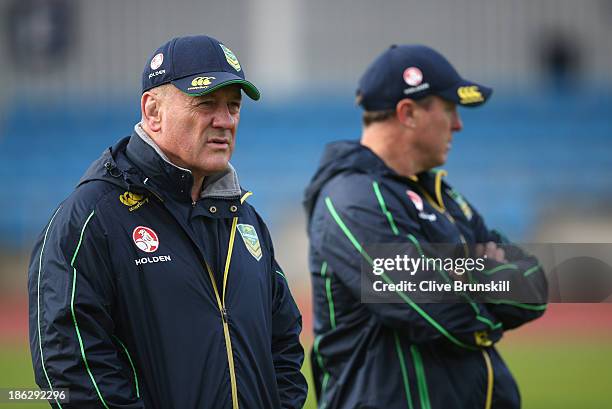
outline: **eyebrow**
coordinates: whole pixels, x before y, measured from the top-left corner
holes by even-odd
[[[237,94],[233,97],[232,98],[236,97],[235,98],[235,99],[242,100],[242,92],[239,90]]]
[[[200,102],[209,98],[215,98],[209,94],[204,94],[206,95],[201,95],[192,97],[192,102],[195,106],[196,105]],[[242,93],[240,92],[233,96],[230,96],[230,99],[236,99],[240,101],[242,101]]]

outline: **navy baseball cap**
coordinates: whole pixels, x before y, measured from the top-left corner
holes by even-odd
[[[142,76],[142,92],[170,82],[180,90],[191,96],[205,95],[227,85],[238,84],[251,99],[257,100],[261,97],[258,89],[250,82],[245,79],[245,74],[235,54],[226,46],[214,38],[203,35],[174,38],[157,49],[147,61]]]
[[[448,100],[467,107],[473,107],[483,104],[491,95],[493,89],[462,78],[448,60],[438,52],[424,45],[392,45],[371,64],[360,79],[357,92],[357,101],[366,111],[377,111],[395,108],[396,104],[402,99],[409,98],[417,100],[433,94]]]

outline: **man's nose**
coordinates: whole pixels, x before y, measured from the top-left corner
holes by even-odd
[[[454,132],[458,132],[462,130],[463,126],[463,124],[459,114],[456,108],[453,112],[451,126],[451,130]]]
[[[213,127],[225,129],[232,129],[235,125],[235,119],[231,114],[227,105],[223,104],[219,104],[218,108],[215,110],[213,119],[212,123]]]

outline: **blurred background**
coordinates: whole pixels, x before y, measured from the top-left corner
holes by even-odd
[[[58,203],[70,193],[90,162],[119,138],[128,135],[139,118],[140,76],[154,49],[174,36],[205,32],[221,40],[236,53],[248,77],[263,91],[261,102],[245,101],[234,160],[244,187],[255,192],[251,200],[268,223],[277,247],[276,251],[304,317],[303,343],[308,351],[313,340],[305,219],[301,206],[302,193],[316,167],[325,143],[338,139],[358,139],[360,132],[360,112],[353,103],[357,80],[371,60],[393,43],[425,43],[445,54],[461,74],[496,89],[490,103],[476,110],[461,109],[465,129],[455,136],[446,178],[484,215],[490,227],[496,227],[518,242],[612,242],[612,0],[388,0],[377,2],[365,0],[228,0],[224,2],[141,0],[0,0],[0,235],[0,387],[24,388],[34,386],[27,341],[27,264],[32,244]],[[525,408],[608,408],[612,401],[612,311],[609,304],[552,304],[543,319],[507,334],[499,345],[520,386]],[[306,407],[316,407],[311,394]],[[308,359],[303,370],[310,377]]]

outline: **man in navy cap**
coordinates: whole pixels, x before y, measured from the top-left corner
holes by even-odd
[[[229,160],[234,149],[241,108],[241,91],[256,101],[260,91],[246,79],[243,68],[232,50],[217,40],[208,36],[177,37],[157,49],[147,61],[142,77],[141,119],[131,136],[121,140],[92,164],[73,193],[56,209],[35,246],[29,271],[30,313],[30,341],[36,380],[41,388],[55,391],[68,389],[67,399],[54,399],[52,406],[60,408],[179,408],[192,409],[301,408],[306,397],[307,385],[300,371],[304,353],[299,341],[301,318],[282,270],[276,261],[269,232],[254,208],[246,200],[252,193],[243,189]]]
[[[453,284],[518,274],[533,300],[545,299],[546,281],[537,260],[504,241],[498,233],[487,228],[482,218],[462,196],[442,179],[446,172],[434,168],[445,164],[455,133],[464,127],[456,106],[474,107],[485,103],[491,95],[492,89],[462,78],[443,56],[431,48],[420,45],[391,46],[370,65],[359,82],[356,101],[364,110],[361,140],[334,142],[327,146],[320,165],[305,194],[310,250],[309,267],[312,272],[315,340],[311,357],[319,408],[451,409],[519,408],[520,400],[516,384],[494,346],[504,332],[539,317],[546,307],[545,303],[491,302],[484,303],[465,295],[450,293],[450,299],[464,302],[439,302],[433,295],[427,303],[417,303],[412,290],[396,285],[410,276],[422,279],[444,279]],[[473,272],[468,281],[458,270],[430,272],[423,263],[410,273],[385,263],[375,294],[367,287],[373,284],[372,269],[380,259],[374,253],[378,245],[393,245],[417,261],[434,260],[445,251],[440,247],[453,248],[451,261],[480,259],[487,270]]]

